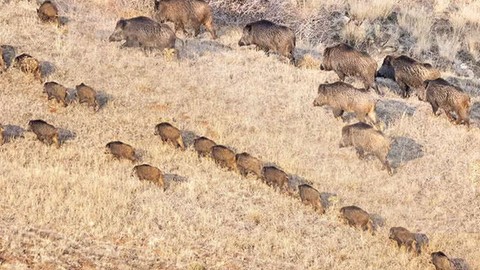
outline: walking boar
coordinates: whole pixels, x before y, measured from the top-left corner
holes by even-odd
[[[364,123],[367,119],[373,125],[379,124],[376,115],[375,109],[377,100],[367,92],[362,89],[358,89],[349,84],[342,82],[336,82],[329,84],[320,84],[318,91],[318,96],[314,101],[313,106],[322,106],[327,105],[332,107],[334,116],[336,118],[342,116],[344,112],[351,112],[355,113],[358,120]]]
[[[270,186],[271,186],[287,191],[289,178],[287,174],[284,171],[277,168],[273,166],[264,166],[262,170],[262,178],[265,183]]]
[[[321,70],[332,71],[332,70],[337,74],[341,81],[344,81],[345,76],[349,76],[358,77],[362,82],[365,89],[373,88],[377,93],[383,95],[379,89],[375,82],[375,76],[378,66],[376,62],[368,53],[359,51],[344,43],[342,43],[331,47],[328,47],[324,50],[323,61],[320,67]]]
[[[147,17],[141,16],[128,19],[120,19],[117,23],[114,31],[109,38],[109,42],[117,41],[121,41],[125,40],[125,43],[120,46],[122,47],[140,47],[151,50],[154,49],[174,49],[176,37],[175,34],[168,25],[158,23]]]
[[[106,147],[105,154],[110,154],[117,159],[127,159],[133,162],[137,161],[136,160],[135,151],[133,147],[120,141],[113,141],[108,143],[107,142]]]
[[[239,46],[256,45],[258,49],[264,50],[267,54],[272,51],[288,58],[293,65],[294,61],[294,50],[296,43],[296,38],[293,30],[285,26],[279,25],[267,20],[262,20],[248,23],[243,29],[243,34],[238,43]]]
[[[82,83],[81,84],[76,86],[76,95],[80,104],[83,103],[87,103],[87,105],[93,107],[94,111],[98,111],[100,106],[96,97],[97,94],[95,90],[91,87]]]
[[[211,156],[212,151],[212,147],[216,145],[216,143],[212,140],[209,139],[205,137],[199,137],[194,140],[194,147],[195,151],[199,154],[197,155],[205,157],[207,156]]]
[[[325,210],[322,204],[320,194],[316,189],[311,186],[307,184],[303,184],[298,186],[299,190],[299,194],[302,201],[305,205],[310,205],[317,211],[322,214],[324,214]]]
[[[230,149],[225,146],[221,145],[216,145],[212,147],[212,157],[215,161],[220,167],[224,167],[230,170],[235,170],[236,168],[235,157],[235,153]]]
[[[19,69],[23,72],[27,74],[33,74],[35,79],[40,81],[41,82],[42,82],[40,66],[40,62],[38,60],[27,54],[22,54],[18,56],[17,56],[14,61],[13,67]]]
[[[185,146],[181,134],[180,130],[170,124],[166,122],[163,122],[155,126],[155,135],[159,135],[160,136],[162,141],[164,142],[168,142],[179,148],[183,150],[185,149]]]
[[[471,100],[469,95],[460,88],[452,85],[443,79],[437,79],[425,82],[426,90],[426,99],[432,107],[433,112],[436,116],[439,108],[443,109],[449,120],[458,124],[462,124],[470,125],[469,117],[471,105]],[[453,118],[452,112],[455,112],[457,119]]]
[[[141,164],[143,165],[138,165],[133,168],[133,173],[135,173],[139,179],[140,180],[145,180],[150,181],[158,185],[163,189],[165,189],[164,178],[164,176],[161,170],[156,167],[146,164]]]
[[[397,56],[388,55],[384,59],[383,63],[377,75],[379,77],[392,77],[392,75],[402,91],[402,96],[405,98],[409,97],[412,91],[416,91],[417,95],[420,100],[425,100],[424,81],[429,80],[434,80],[441,77],[440,71],[429,64],[419,62],[405,55]]]
[[[390,230],[389,235],[389,239],[396,241],[398,248],[401,248],[403,245],[407,250],[408,251],[413,251],[417,254],[421,253],[417,249],[417,242],[415,238],[415,234],[410,232],[410,231],[405,228],[401,227],[392,227]]]
[[[342,128],[342,138],[339,147],[345,147],[352,146],[356,149],[358,157],[363,158],[367,154],[373,154],[379,159],[382,164],[382,170],[386,169],[389,175],[393,175],[393,171],[387,159],[387,156],[391,146],[391,141],[382,132],[375,129],[371,126],[364,123],[360,122],[350,125],[348,125]]]
[[[455,266],[453,262],[447,257],[447,255],[440,251],[432,253],[431,254],[431,262],[435,267],[436,270],[455,270]]]
[[[44,1],[40,6],[38,10],[37,8],[37,14],[41,21],[46,22],[53,22],[57,24],[58,26],[59,22],[58,10],[55,4],[50,1]]]
[[[261,179],[262,173],[263,162],[256,158],[245,152],[242,152],[244,153],[237,154],[235,158],[236,160],[236,165],[238,170],[241,175],[245,177],[250,173],[254,174],[255,175]]]
[[[345,206],[347,207],[342,207],[340,210],[341,218],[347,223],[351,226],[355,227],[360,228],[364,231],[368,230],[370,232],[374,235],[374,226],[369,214],[367,212],[356,206]]]
[[[154,11],[154,19],[160,22],[170,21],[174,23],[175,27],[175,31],[181,30],[186,33],[185,27],[190,27],[194,29],[194,36],[197,36],[200,32],[200,30],[202,24],[211,35],[212,39],[216,39],[216,33],[214,28],[212,12],[211,8],[208,3],[202,0],[155,0]]]
[[[67,88],[62,85],[52,81],[53,82],[46,82],[44,85],[44,89],[43,93],[46,93],[48,97],[48,100],[54,99],[58,102],[63,104],[64,107],[68,106],[67,105]]]
[[[31,131],[32,132],[36,135],[38,140],[48,145],[55,144],[55,145],[58,149],[60,146],[59,132],[57,128],[50,124],[42,120],[32,120],[28,122],[28,127],[27,131]]]

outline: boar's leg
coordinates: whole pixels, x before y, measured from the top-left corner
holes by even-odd
[[[354,148],[356,149],[356,153],[359,159],[365,159],[365,153],[363,149],[359,148]]]
[[[408,98],[409,96],[409,87],[402,81],[401,80],[397,80],[397,82],[399,86],[399,87],[402,91],[402,97],[404,98]]]
[[[333,108],[333,114],[335,118],[341,117],[344,111],[342,109],[338,108]]]
[[[205,22],[205,27],[210,34],[211,34],[212,38],[212,39],[216,39],[216,34],[214,28],[213,23],[211,19],[209,19],[209,20]]]
[[[439,107],[437,103],[438,102],[433,101],[431,102],[430,103],[430,104],[432,108],[432,110],[435,116],[438,116],[437,112],[438,112]]]
[[[336,70],[335,71],[335,72],[338,76],[341,82],[342,80],[342,83],[345,79],[345,74],[343,72]]]
[[[450,110],[444,110],[449,121],[451,122],[455,121],[455,119],[452,114]]]

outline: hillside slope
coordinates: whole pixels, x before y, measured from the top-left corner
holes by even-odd
[[[429,235],[431,251],[442,250],[453,258],[462,258],[474,269],[480,269],[480,177],[478,172],[480,164],[480,100],[477,89],[467,88],[473,95],[472,130],[450,124],[443,115],[435,118],[429,105],[412,98],[404,100],[387,87],[396,87],[386,79],[380,83],[387,96],[379,102],[378,113],[387,124],[386,134],[396,139],[390,158],[397,174],[390,178],[375,159],[359,160],[351,148],[338,149],[343,120],[334,119],[330,110],[311,106],[319,83],[338,79],[333,72],[300,69],[283,63],[274,56],[236,45],[241,34],[241,27],[225,26],[218,30],[219,40],[211,41],[208,34],[202,34],[199,39],[187,39],[178,62],[165,61],[161,55],[146,55],[140,50],[119,48],[120,44],[107,41],[117,19],[116,15],[76,1],[59,1],[69,22],[63,29],[37,23],[35,3],[13,2],[0,6],[0,41],[15,47],[18,54],[26,52],[42,60],[49,80],[54,80],[71,88],[83,82],[98,89],[107,102],[97,114],[82,105],[74,104],[65,108],[46,101],[41,84],[13,69],[0,75],[0,123],[7,125],[9,134],[20,134],[29,120],[41,118],[62,129],[62,136],[69,138],[60,149],[45,146],[26,133],[24,138],[14,139],[0,147],[0,267],[11,269],[37,268],[182,269],[204,266],[209,269],[433,269],[426,254],[416,257],[398,250],[388,239],[388,229],[393,226],[401,226]],[[155,125],[162,121],[168,121],[185,131],[187,144],[191,144],[194,135],[203,135],[239,151],[246,151],[295,175],[293,182],[309,181],[320,191],[337,195],[325,215],[320,216],[294,198],[278,193],[253,178],[245,179],[234,173],[219,169],[212,161],[198,158],[192,149],[180,151],[162,143],[153,133]],[[114,161],[104,154],[104,144],[114,140],[121,140],[139,149],[143,162],[157,166],[166,173],[169,186],[166,192],[130,176],[133,164]],[[380,226],[374,237],[339,223],[337,214],[340,207],[354,204],[370,212]],[[300,42],[299,50],[319,54]],[[458,78],[461,87],[470,83]],[[379,64],[384,55],[374,55]]]

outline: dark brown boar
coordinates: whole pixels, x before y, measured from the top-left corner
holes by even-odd
[[[58,102],[63,104],[64,107],[68,106],[67,105],[67,88],[62,85],[52,81],[50,82],[46,82],[44,85],[44,89],[43,93],[46,93],[48,97],[48,100],[54,99]]]
[[[436,80],[425,81],[426,91],[426,99],[432,107],[433,112],[436,116],[439,108],[444,110],[449,120],[458,124],[465,123],[468,127],[470,124],[469,117],[471,105],[471,100],[469,95],[460,88],[452,85],[443,79],[436,79]],[[457,119],[453,118],[452,112],[455,112]]]
[[[27,54],[20,54],[22,55],[17,56],[14,61],[13,67],[19,69],[23,72],[27,74],[33,74],[35,79],[40,81],[42,83],[42,79],[40,67],[40,63],[38,60]]]
[[[238,170],[241,175],[245,177],[250,173],[251,173],[255,175],[261,179],[262,173],[263,162],[257,158],[252,156],[249,154],[245,152],[242,153],[236,155],[236,165]]]
[[[383,95],[375,82],[375,76],[378,66],[375,60],[366,52],[359,51],[345,43],[343,43],[330,47],[328,47],[324,50],[323,61],[320,67],[321,70],[331,71],[332,70],[337,74],[341,81],[344,81],[346,75],[347,76],[358,77],[362,82],[365,89],[373,88],[377,93]]]
[[[403,245],[407,250],[408,251],[412,251],[416,253],[417,255],[421,252],[417,249],[417,242],[415,238],[415,234],[410,232],[409,230],[403,227],[392,227],[389,232],[389,238],[397,243],[398,248],[401,248]]]
[[[100,106],[98,101],[96,97],[97,94],[95,90],[91,87],[82,83],[81,84],[76,86],[76,95],[80,104],[83,103],[87,103],[87,105],[93,107],[94,111],[98,111]]]
[[[138,165],[133,168],[133,173],[135,173],[139,179],[140,180],[146,180],[154,183],[158,185],[163,189],[165,189],[164,176],[161,170],[156,167],[146,164],[141,164],[143,165]]]
[[[294,50],[296,43],[296,38],[293,30],[285,26],[279,25],[267,20],[262,20],[248,23],[243,29],[243,34],[238,43],[239,46],[256,45],[258,49],[264,50],[267,54],[271,51],[288,58],[293,65],[294,61]]]
[[[117,23],[114,31],[109,38],[109,42],[117,41],[121,41],[125,40],[125,43],[120,46],[122,47],[139,47],[150,50],[155,49],[163,50],[164,49],[174,49],[176,37],[175,34],[169,26],[165,24],[161,24],[147,17],[142,16],[129,19],[120,19]]]
[[[289,177],[284,171],[273,166],[264,166],[262,169],[262,178],[265,183],[270,186],[272,186],[281,190],[288,191],[288,185]]]
[[[32,132],[36,135],[38,140],[48,145],[54,144],[58,149],[60,146],[60,142],[58,129],[52,125],[42,120],[31,120],[28,124],[28,128],[27,130]]]
[[[199,154],[197,155],[205,157],[207,156],[211,156],[212,148],[212,147],[216,145],[216,143],[212,140],[209,139],[205,137],[199,137],[194,140],[194,147],[195,151]]]
[[[160,136],[162,141],[170,143],[179,148],[183,150],[185,149],[185,147],[181,133],[179,129],[166,122],[162,122],[162,123],[156,125],[155,128],[155,135],[159,135]]]
[[[322,204],[320,194],[316,189],[311,186],[307,184],[303,184],[298,186],[300,198],[305,205],[310,205],[317,211],[322,214],[324,214],[325,210]]]
[[[41,21],[46,22],[53,22],[57,24],[58,26],[59,22],[58,10],[55,4],[50,1],[44,1],[40,6],[38,10],[37,8],[37,14]]]
[[[386,169],[389,175],[393,175],[393,171],[387,159],[388,153],[391,147],[391,141],[382,132],[375,129],[371,126],[364,123],[360,122],[350,125],[348,125],[342,128],[342,138],[339,147],[345,147],[352,146],[356,149],[358,157],[363,158],[366,153],[375,155],[380,161],[383,164],[382,169]]]
[[[440,251],[436,252],[431,253],[431,262],[435,267],[436,270],[455,270],[455,266],[453,262],[448,258],[446,254]]]
[[[405,55],[397,56],[388,55],[384,59],[383,63],[377,75],[379,77],[387,77],[391,78],[393,76],[402,91],[402,96],[405,98],[409,97],[412,91],[416,91],[417,95],[420,100],[425,100],[424,81],[429,80],[434,80],[441,77],[440,71],[432,66],[431,64],[419,62]]]
[[[372,125],[377,125],[379,124],[377,119],[375,109],[377,100],[367,92],[362,89],[358,89],[349,84],[342,82],[337,82],[329,84],[320,84],[318,91],[318,96],[314,101],[313,106],[320,106],[327,105],[332,107],[334,116],[336,118],[340,117],[345,112],[354,112],[359,121],[364,122],[368,119]]]
[[[345,206],[347,207],[342,207],[340,210],[341,217],[345,222],[351,226],[355,227],[360,228],[364,231],[368,230],[369,232],[374,233],[374,228],[373,223],[368,213],[362,209],[356,206]]]
[[[110,154],[117,159],[127,159],[133,162],[137,161],[136,160],[135,151],[133,147],[120,141],[113,141],[106,144],[106,148],[105,152],[106,154]]]
[[[194,29],[194,36],[197,36],[200,32],[200,30],[202,24],[211,35],[212,39],[216,39],[216,34],[213,21],[212,11],[208,3],[202,0],[155,0],[154,11],[154,19],[160,22],[170,21],[174,23],[176,31],[180,30],[186,33],[185,27],[190,27]]]
[[[224,167],[230,170],[234,170],[236,169],[235,156],[235,152],[228,148],[228,147],[221,145],[216,145],[212,147],[212,157],[219,166]]]

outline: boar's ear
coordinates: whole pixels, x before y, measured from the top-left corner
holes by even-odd
[[[122,28],[122,29],[126,26],[127,22],[125,19],[121,18],[120,19],[117,24],[118,27]]]

